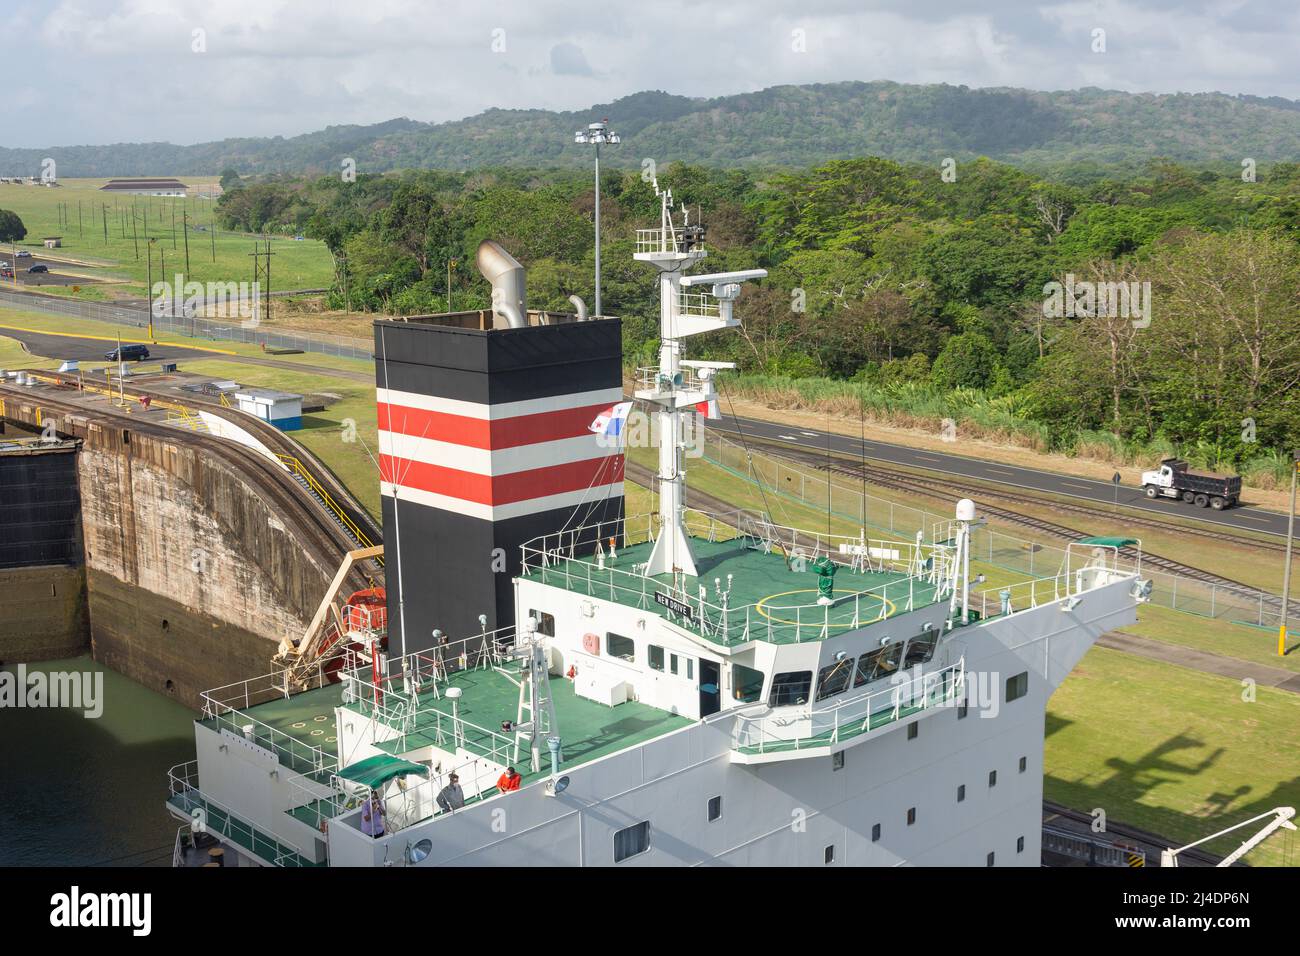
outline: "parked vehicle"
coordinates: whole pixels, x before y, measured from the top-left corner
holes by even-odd
[[[1240,498],[1241,478],[1236,475],[1227,475],[1191,469],[1185,461],[1174,458],[1163,459],[1158,470],[1145,472],[1142,476],[1143,489],[1147,497],[1153,499],[1159,497],[1178,498],[1187,503],[1219,510],[1236,504]]]
[[[146,346],[142,344],[128,344],[104,354],[108,361],[141,361],[149,358],[150,354]]]

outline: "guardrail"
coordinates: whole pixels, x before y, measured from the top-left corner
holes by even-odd
[[[278,699],[288,699],[292,694],[286,679],[287,670],[278,671],[204,691],[201,695],[203,719],[245,737],[275,753],[281,763],[299,773],[309,773],[338,768],[338,760],[322,748],[308,744],[253,717],[248,711],[256,705]],[[307,690],[325,687],[329,682],[322,663],[317,663],[315,674],[301,680],[294,690],[305,681]]]
[[[204,793],[198,786],[197,760],[173,766],[168,772],[170,795],[169,802],[189,815],[195,821],[190,828],[204,832],[215,833],[273,865],[285,867],[301,867],[311,861],[311,855],[291,842],[287,842],[237,816],[233,811]],[[173,860],[179,851],[179,832]]]
[[[713,541],[721,528],[729,539],[739,534],[755,549],[778,550],[791,559],[812,560],[821,555],[851,568],[900,573],[904,578],[843,595],[832,605],[837,609],[853,602],[852,619],[831,621],[831,607],[815,603],[781,606],[781,619],[765,612],[761,601],[731,608],[723,592],[715,602],[706,599],[707,587],[699,584],[693,592],[645,576],[635,563],[626,570],[579,556],[578,551],[619,539],[620,526],[639,524],[644,517],[652,530],[651,516],[634,516],[623,522],[600,522],[533,539],[521,546],[523,575],[536,575],[542,582],[642,609],[660,606],[655,596],[661,592],[694,612],[678,614],[666,606],[661,613],[710,641],[728,647],[756,640],[788,644],[816,640],[886,618],[941,598],[952,549],[945,546],[832,535],[780,526],[744,511],[721,517],[694,510],[687,513],[687,530],[702,531]]]
[[[311,490],[318,496],[325,507],[343,526],[360,548],[369,548],[374,546],[370,538],[338,503],[327,489],[297,457],[277,452],[276,457],[291,474],[302,479]],[[382,567],[384,563],[383,555],[374,559]]]
[[[936,671],[919,673],[899,680],[889,687],[848,698],[829,707],[782,708],[777,712],[754,717],[739,714],[733,737],[733,748],[759,754],[824,748],[871,731],[926,709],[953,704],[963,696],[965,685],[964,656],[957,663]]]

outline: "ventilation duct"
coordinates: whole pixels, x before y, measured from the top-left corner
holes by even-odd
[[[493,328],[522,328],[527,326],[526,285],[526,275],[524,267],[498,243],[492,240],[484,240],[479,245],[476,258],[477,266],[481,274],[492,285],[492,310],[494,317]]]

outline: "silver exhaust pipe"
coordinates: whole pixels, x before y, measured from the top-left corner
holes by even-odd
[[[575,294],[568,297],[568,301],[575,307],[576,313],[576,320],[580,322],[584,322],[588,320],[588,312],[587,307],[583,299],[579,296]]]
[[[492,286],[492,311],[494,315],[493,328],[522,328],[527,326],[526,285],[526,275],[524,267],[498,243],[492,240],[484,240],[479,245],[476,257],[476,264],[481,274]]]

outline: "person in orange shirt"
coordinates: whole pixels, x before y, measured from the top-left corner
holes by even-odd
[[[500,792],[504,793],[518,790],[521,784],[522,776],[512,767],[507,767],[506,771],[499,777],[497,785]]]

